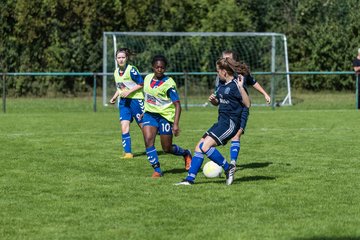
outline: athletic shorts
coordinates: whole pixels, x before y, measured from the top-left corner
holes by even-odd
[[[217,145],[224,145],[234,136],[235,136],[239,129],[239,124],[235,124],[235,122],[230,119],[229,119],[225,121],[220,121],[214,124],[203,136],[204,139],[206,136],[210,136],[212,138],[216,141]]]
[[[141,99],[139,99],[121,98],[119,102],[118,108],[119,108],[120,121],[124,120],[128,120],[132,122],[134,118],[138,124],[143,122],[140,118],[140,115],[143,114],[144,110],[144,101]]]
[[[157,128],[160,135],[172,135],[172,126],[174,124],[170,122],[159,114],[157,113],[155,113],[145,112],[142,123],[143,123],[142,127],[147,126],[152,126]]]

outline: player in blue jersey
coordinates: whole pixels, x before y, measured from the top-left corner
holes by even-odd
[[[211,104],[218,106],[218,122],[213,125],[203,136],[197,145],[195,151],[187,177],[181,182],[175,185],[189,185],[193,184],[196,176],[202,165],[205,155],[224,169],[226,176],[226,184],[230,185],[233,183],[236,166],[231,163],[229,164],[219,151],[214,147],[221,145],[225,145],[238,131],[241,125],[242,118],[242,113],[245,109],[250,107],[250,100],[243,86],[244,81],[242,76],[236,74],[241,64],[230,58],[221,58],[216,62],[216,66],[219,78],[220,79],[216,94],[212,94],[209,98]]]
[[[245,129],[247,122],[247,121],[249,114],[249,109],[244,109],[243,113],[242,114],[242,120],[240,128],[236,135],[231,139],[230,154],[230,160],[235,166],[236,164],[241,147],[240,140],[241,136],[245,133]],[[237,73],[243,75],[244,77],[244,83],[245,91],[248,86],[252,86],[253,87],[263,95],[267,104],[270,104],[271,100],[270,96],[268,94],[262,87],[253,77],[250,72],[249,68],[246,64],[242,63],[241,67],[239,68]],[[235,60],[235,61],[239,61],[238,60],[237,54],[233,51],[227,50],[222,52],[222,57],[225,58],[231,58]],[[218,84],[218,77],[216,81],[216,87]]]
[[[124,151],[124,154],[122,158],[133,158],[131,143],[130,128],[130,124],[134,118],[141,129],[142,123],[141,116],[144,111],[144,96],[142,90],[144,81],[138,70],[135,66],[128,64],[129,57],[134,54],[127,48],[121,48],[117,50],[115,57],[118,65],[114,72],[114,76],[117,90],[109,102],[114,105],[117,99],[120,117],[120,122],[122,133],[122,143]]]
[[[153,57],[152,64],[153,73],[146,76],[144,80],[145,110],[142,127],[147,156],[150,163],[154,170],[152,177],[157,178],[162,177],[163,173],[160,167],[160,163],[156,149],[154,145],[156,135],[159,134],[163,151],[169,153],[180,156],[183,156],[185,163],[185,169],[189,170],[192,156],[189,150],[184,149],[173,143],[173,135],[178,136],[180,132],[179,124],[181,112],[181,108],[180,101],[175,82],[172,78],[164,74],[167,66],[167,61],[165,57],[161,55],[157,55]]]

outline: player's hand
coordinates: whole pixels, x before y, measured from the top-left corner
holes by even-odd
[[[180,130],[177,124],[176,126],[175,123],[172,128],[173,135],[177,137],[178,135],[179,137]]]
[[[211,104],[216,105],[218,104],[218,101],[215,95],[213,94],[211,94],[208,99]]]
[[[115,104],[116,100],[116,98],[111,98],[109,102],[111,104]]]
[[[239,74],[237,80],[237,84],[239,87],[243,87],[244,83],[244,77],[243,76]]]
[[[271,97],[270,96],[266,94],[265,97],[266,103],[269,104],[271,103]]]

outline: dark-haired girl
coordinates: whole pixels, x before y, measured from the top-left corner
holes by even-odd
[[[154,170],[152,177],[155,178],[163,177],[163,172],[161,169],[157,151],[154,144],[156,135],[159,134],[163,151],[169,153],[180,156],[183,156],[185,163],[185,169],[188,170],[190,168],[191,154],[189,150],[181,148],[181,147],[173,143],[173,135],[178,136],[180,132],[179,124],[181,112],[181,108],[180,101],[175,81],[170,77],[164,74],[168,63],[166,58],[162,55],[155,55],[152,60],[152,67],[153,73],[147,75],[144,80],[145,110],[143,118],[143,124],[142,128],[146,150],[147,158]]]

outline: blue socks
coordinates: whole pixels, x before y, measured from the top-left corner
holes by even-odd
[[[226,160],[216,148],[214,147],[209,148],[209,150],[205,152],[202,149],[203,144],[202,142],[199,146],[202,152],[195,152],[191,162],[191,165],[187,176],[184,180],[190,181],[194,181],[198,172],[200,169],[202,165],[204,158],[204,154],[211,160],[218,164],[220,166],[226,171],[229,169],[229,164]]]
[[[231,161],[235,161],[236,163],[240,150],[240,141],[231,141],[230,153],[230,157]]]
[[[149,163],[150,163],[156,172],[161,173],[160,164],[158,159],[158,155],[156,150],[154,146],[150,146],[152,147],[146,148],[146,152]]]
[[[202,152],[195,152],[193,157],[192,158],[191,164],[190,168],[188,172],[188,176],[185,179],[185,180],[190,181],[194,181],[196,176],[202,165],[204,158],[204,156]]]
[[[183,156],[185,155],[186,150],[183,149],[175,144],[172,145],[173,153],[174,155]]]
[[[228,162],[226,160],[221,154],[215,147],[211,147],[205,154],[206,154],[208,158],[216,163],[220,166],[222,166],[225,171],[228,170],[229,166]]]
[[[122,134],[122,143],[124,150],[125,153],[131,153],[131,140],[130,133],[124,133],[126,134]]]

